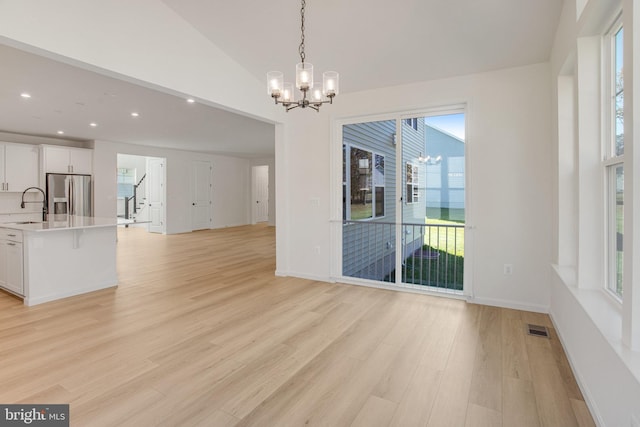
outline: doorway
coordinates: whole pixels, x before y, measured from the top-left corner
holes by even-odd
[[[252,166],[252,223],[267,222],[269,219],[269,165]]]
[[[165,171],[165,164],[166,160],[163,158],[147,158],[147,172],[149,180],[148,187],[148,200],[149,218],[148,231],[154,233],[166,233],[165,218],[165,182],[166,178]]]
[[[159,233],[165,233],[166,228],[164,219],[165,215],[165,159],[117,153],[117,213],[118,221],[124,222],[127,227],[143,228],[150,232]]]
[[[212,220],[212,166],[211,162],[197,160],[192,162],[192,181],[191,185],[192,205],[191,211],[192,215],[192,230],[199,230],[211,228]]]

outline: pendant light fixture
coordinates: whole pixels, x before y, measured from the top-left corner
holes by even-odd
[[[332,104],[333,98],[338,94],[339,88],[339,76],[337,72],[333,71],[327,71],[323,73],[322,89],[314,87],[313,65],[305,61],[305,10],[306,4],[305,0],[301,0],[301,42],[299,46],[299,53],[301,62],[296,65],[296,88],[302,92],[302,99],[296,100],[292,83],[286,83],[282,72],[276,71],[267,72],[267,81],[268,93],[275,101],[275,105],[280,104],[284,107],[286,111],[299,107],[304,108],[311,108],[318,112],[321,105],[327,103]]]

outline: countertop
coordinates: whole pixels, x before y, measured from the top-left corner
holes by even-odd
[[[114,218],[94,217],[70,216],[64,220],[55,220],[55,219],[43,222],[39,222],[26,224],[12,223],[0,223],[0,228],[6,228],[30,232],[46,232],[93,228],[106,227],[115,227],[118,221]]]

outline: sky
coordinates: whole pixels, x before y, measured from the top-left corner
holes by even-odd
[[[439,116],[435,116],[425,117],[425,123],[431,126],[436,127],[449,133],[465,141],[465,128],[464,113],[459,114],[454,114]]]

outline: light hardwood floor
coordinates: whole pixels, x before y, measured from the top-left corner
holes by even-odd
[[[468,304],[458,300],[291,278],[274,278],[274,229],[261,225],[168,236],[149,234],[134,228],[119,230],[118,255],[119,287],[28,308],[15,298],[0,292],[0,403],[70,403],[72,426],[506,426],[583,426],[594,425],[553,328],[551,340],[525,335],[525,323],[552,326],[547,315]]]

